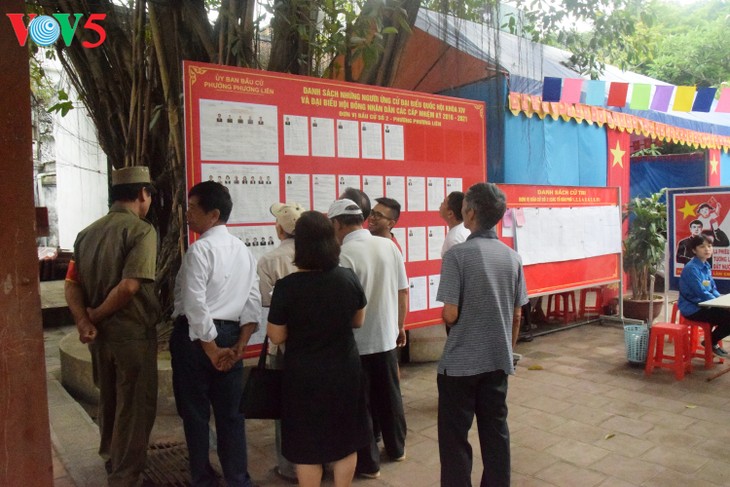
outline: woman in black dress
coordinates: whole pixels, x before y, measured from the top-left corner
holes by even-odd
[[[277,281],[273,293],[266,331],[274,345],[285,342],[282,419],[282,454],[296,466],[299,485],[307,487],[320,485],[323,463],[333,463],[335,486],[342,487],[351,485],[355,470],[357,450],[369,444],[370,438],[359,355],[352,330],[363,324],[366,301],[361,285],[352,271],[338,266],[340,249],[331,222],[320,212],[308,211],[301,215],[295,226],[295,264],[300,270]]]

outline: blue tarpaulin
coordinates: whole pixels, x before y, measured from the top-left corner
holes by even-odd
[[[505,169],[504,182],[514,184],[566,185],[571,186],[606,186],[606,165],[607,143],[605,130],[596,126],[580,125],[572,121],[554,120],[549,117],[541,120],[537,117],[528,118],[523,115],[518,116],[507,116],[505,122],[505,132],[508,136],[504,149]]]
[[[663,156],[650,156],[631,159],[630,170],[630,198],[648,196],[664,188],[677,188],[700,187],[706,186],[706,166],[704,153],[694,153]]]

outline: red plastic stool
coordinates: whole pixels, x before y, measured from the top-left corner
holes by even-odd
[[[689,325],[691,329],[690,334],[690,354],[692,358],[703,358],[705,370],[713,368],[715,364],[714,359],[714,354],[712,350],[712,344],[708,344],[707,341],[711,341],[711,337],[712,323],[690,320],[680,315],[680,322],[686,325]],[[700,342],[704,340],[707,346],[703,346]],[[720,358],[718,363],[724,363],[724,359]],[[720,340],[720,345],[723,345]]]
[[[562,319],[563,323],[567,323],[575,319],[576,313],[575,293],[571,291],[572,292],[566,292],[554,294],[548,296],[548,301],[546,318],[549,319],[553,318],[558,319]]]
[[[690,328],[684,324],[668,323],[665,322],[652,325],[650,330],[649,345],[645,370],[647,376],[651,375],[655,367],[673,369],[676,380],[683,380],[686,372],[691,372],[690,334],[689,332]],[[665,336],[671,336],[674,344],[674,355],[669,355],[664,353],[664,342]]]
[[[587,313],[601,315],[603,312],[602,288],[598,287],[592,288],[585,288],[581,290],[579,303],[580,301],[579,315],[581,318],[585,317]],[[595,298],[593,306],[586,306],[587,297],[588,293],[595,293]]]

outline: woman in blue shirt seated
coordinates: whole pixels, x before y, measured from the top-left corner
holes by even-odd
[[[730,309],[714,307],[700,307],[699,303],[721,296],[711,275],[711,265],[708,261],[712,257],[713,249],[712,241],[704,233],[690,238],[688,247],[694,256],[684,267],[680,277],[679,286],[680,292],[678,306],[682,316],[691,320],[711,323],[714,327],[712,333],[713,353],[724,358],[729,354],[718,344],[722,339],[730,334]]]

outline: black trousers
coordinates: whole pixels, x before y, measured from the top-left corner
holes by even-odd
[[[687,317],[688,319],[696,321],[708,322],[715,326],[712,332],[712,344],[716,343],[730,334],[730,309],[710,307],[711,308],[702,308],[697,312]]]
[[[371,431],[373,419],[379,424],[382,432],[382,437],[387,455],[393,459],[401,457],[405,452],[406,424],[398,376],[397,351],[394,349],[390,351],[360,356],[366,391],[366,399],[370,413]],[[358,451],[356,473],[373,473],[380,470],[380,455],[378,446],[373,435],[370,445]]]
[[[472,449],[467,437],[476,414],[481,453],[484,468],[481,480],[480,487],[508,487],[510,483],[510,442],[507,421],[507,375],[502,369],[473,376],[450,376],[439,373],[437,380],[439,394],[438,407],[438,424],[439,452],[441,464],[441,487],[471,487],[471,475],[473,458]]]
[[[189,453],[189,461],[193,486],[217,486],[217,480],[209,461],[209,425],[211,405],[214,413],[217,437],[217,451],[228,487],[252,487],[251,480],[247,471],[247,456],[244,415],[239,410],[243,387],[243,367],[240,361],[227,373],[216,370],[199,342],[190,340],[187,320],[177,319],[170,341],[171,360],[173,372],[173,388],[178,412],[183,421],[184,430]],[[219,347],[233,347],[239,338],[240,329],[237,323],[222,323],[216,320],[217,337],[215,341]]]

